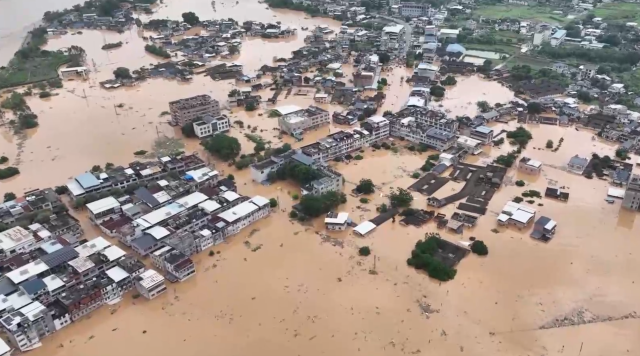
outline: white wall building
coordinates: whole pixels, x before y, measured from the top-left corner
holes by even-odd
[[[90,218],[92,222],[98,224],[103,221],[116,216],[121,213],[121,206],[117,199],[111,196],[86,204],[86,208],[88,209]]]
[[[326,229],[329,230],[345,230],[347,225],[348,213],[344,212],[336,213],[331,212],[327,214],[324,221]]]
[[[156,271],[151,269],[149,269],[144,272],[135,278],[135,282],[134,283],[136,288],[139,293],[149,300],[153,299],[166,291],[167,289],[165,285],[165,278]]]
[[[28,231],[19,226],[0,232],[0,260],[4,261],[9,258],[19,254],[35,250],[39,245],[32,234]]]
[[[223,133],[229,131],[230,127],[230,122],[229,118],[225,115],[221,115],[216,117],[210,115],[206,115],[201,120],[193,122],[193,127],[196,135],[200,138],[210,136],[219,133]]]
[[[266,217],[271,213],[270,209],[269,200],[261,196],[255,196],[255,197],[217,215],[217,219],[212,220],[216,226],[224,230],[225,232],[225,237],[227,237],[237,233],[244,228],[261,219]]]

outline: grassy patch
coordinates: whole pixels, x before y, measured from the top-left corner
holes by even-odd
[[[514,56],[507,61],[507,68],[511,68],[516,65],[527,65],[531,67],[535,70],[542,68],[547,67],[551,65],[551,61],[541,58],[536,58],[528,56]]]
[[[518,47],[508,45],[496,44],[493,45],[489,44],[464,44],[465,49],[470,50],[488,51],[493,52],[503,53],[505,54],[512,55],[521,49]]]
[[[607,21],[636,22],[640,22],[640,5],[633,3],[606,3],[608,4],[603,4],[594,10],[593,12],[596,17],[600,17]]]
[[[14,57],[5,69],[0,69],[0,88],[5,88],[57,78],[58,74],[57,70],[62,65],[70,61],[70,56],[56,52],[50,52],[48,56],[35,58],[23,59],[18,57]]]
[[[495,5],[490,5],[488,6],[481,6],[473,12],[475,15],[493,19],[508,18],[512,18],[524,20],[534,20],[546,22],[563,24],[569,22],[569,19],[564,18],[563,15],[555,15],[551,12],[555,11],[549,7],[539,6]]]

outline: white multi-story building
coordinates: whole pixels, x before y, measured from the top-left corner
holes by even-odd
[[[564,41],[566,37],[567,31],[565,30],[557,30],[550,38],[550,43],[552,47],[556,47],[561,45]]]
[[[457,146],[466,150],[470,153],[475,155],[481,152],[482,152],[482,141],[478,140],[465,136],[459,136],[457,142]]]
[[[486,126],[480,126],[476,128],[471,130],[470,135],[471,138],[482,141],[485,145],[489,143],[493,140],[494,134],[493,129],[490,128]]]
[[[278,117],[278,122],[280,130],[288,134],[297,138],[302,138],[303,133],[306,131],[316,129],[324,125],[328,125],[331,119],[328,111],[327,111],[315,106],[311,106],[306,109],[302,109],[294,111],[290,111],[283,109],[280,112],[284,111],[288,113]]]
[[[120,214],[122,210],[121,205],[116,198],[110,196],[87,204],[86,205],[87,210],[88,208],[90,220],[95,223],[98,224],[103,221],[111,218],[116,216]]]
[[[267,217],[270,213],[270,207],[269,200],[260,196],[255,196],[255,197],[219,214],[211,220],[214,225],[224,231],[224,238],[228,237],[237,233],[244,228],[261,219]]]
[[[172,280],[176,280],[182,282],[196,274],[196,270],[195,265],[193,261],[188,256],[183,253],[179,251],[174,250],[167,254],[164,258],[164,267],[168,274],[168,277]]]
[[[23,352],[28,351],[41,346],[41,339],[56,331],[53,321],[45,306],[36,301],[29,304],[16,311],[15,311],[4,317],[0,321],[11,341],[15,345]]]
[[[210,115],[206,115],[200,120],[193,123],[194,131],[197,137],[201,138],[213,135],[219,133],[223,133],[229,131],[230,127],[230,122],[229,118],[225,115],[221,115],[216,117]]]
[[[400,5],[400,14],[404,17],[419,17],[426,16],[430,5],[425,3],[403,2]]]
[[[362,128],[357,128],[350,131],[339,131],[331,134],[323,138],[312,144],[305,146],[300,149],[301,154],[319,163],[324,163],[337,157],[341,157],[348,153],[355,151],[368,146],[373,143],[388,137],[390,130],[389,125],[389,121],[380,117],[373,117],[367,122],[363,123]]]
[[[146,298],[151,300],[163,293],[167,290],[165,283],[165,278],[156,271],[151,269],[149,269],[144,272],[136,277],[134,283],[136,288],[138,292]]]
[[[431,80],[438,80],[439,78],[439,66],[433,64],[425,63],[420,63],[417,68],[414,69],[414,76],[425,77],[430,79]]]
[[[19,226],[0,232],[0,260],[4,261],[5,260],[16,255],[32,251],[38,248],[39,244],[35,239],[33,234]]]

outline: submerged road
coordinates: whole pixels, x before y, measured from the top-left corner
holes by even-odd
[[[412,36],[412,30],[411,26],[407,23],[401,20],[391,17],[382,15],[378,15],[379,17],[396,23],[404,26],[405,30],[405,51],[409,50],[411,48]]]

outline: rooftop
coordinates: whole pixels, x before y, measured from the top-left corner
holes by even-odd
[[[152,269],[148,269],[135,278],[141,286],[146,289],[150,289],[154,286],[164,282],[164,277],[156,271]]]
[[[115,198],[110,196],[93,202],[85,205],[91,213],[95,215],[109,210],[114,208],[120,206],[120,203]]]

